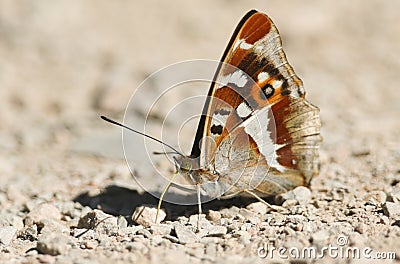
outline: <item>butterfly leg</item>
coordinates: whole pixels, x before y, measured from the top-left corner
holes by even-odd
[[[200,221],[202,212],[201,201],[201,188],[200,183],[197,183],[196,185],[197,189],[197,193],[198,207],[198,217],[197,228],[197,232],[201,231],[200,230]]]
[[[178,174],[178,172],[176,172],[172,177],[171,179],[165,187],[162,192],[160,196],[157,208],[156,218],[155,219],[155,223],[157,223],[159,212],[161,209],[161,204],[164,196],[166,192],[167,192],[173,181]]]
[[[266,205],[268,207],[273,211],[282,211],[283,208],[280,206],[271,205],[263,199],[260,197],[255,193],[247,189],[243,189],[243,192],[245,192],[251,195],[262,203]]]

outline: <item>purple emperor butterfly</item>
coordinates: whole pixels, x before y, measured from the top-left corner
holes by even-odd
[[[221,59],[221,63],[216,72],[203,110],[190,156],[180,154],[174,158],[177,169],[190,183],[197,186],[200,210],[200,193],[214,198],[229,198],[237,195],[252,196],[260,200],[264,197],[280,194],[299,186],[308,186],[312,177],[318,174],[318,150],[321,139],[320,128],[319,109],[308,102],[305,98],[305,92],[302,82],[288,62],[284,53],[279,32],[270,17],[253,9],[245,15],[238,25]],[[177,152],[173,147],[161,142]]]

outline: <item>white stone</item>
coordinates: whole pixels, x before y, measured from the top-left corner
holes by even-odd
[[[5,227],[0,227],[0,243],[2,243],[4,245],[9,245],[11,242],[17,230],[17,228],[12,226],[9,226]]]
[[[134,212],[132,216],[132,220],[138,224],[139,224],[145,227],[149,227],[153,224],[158,224],[165,219],[166,215],[165,211],[162,209],[159,210],[157,221],[156,222],[157,208],[150,206],[142,205],[144,206],[137,207]]]

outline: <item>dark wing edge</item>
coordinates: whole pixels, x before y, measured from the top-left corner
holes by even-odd
[[[190,157],[194,158],[198,158],[200,155],[200,147],[199,143],[203,136],[205,127],[205,123],[207,116],[209,106],[210,102],[210,98],[216,86],[216,81],[219,74],[224,61],[225,61],[228,54],[236,38],[242,27],[251,16],[259,12],[255,9],[251,10],[241,19],[233,33],[231,39],[230,39],[226,48],[220,60],[220,63],[215,73],[213,78],[213,82],[211,83],[207,98],[203,108],[202,113],[194,140],[191,152]]]

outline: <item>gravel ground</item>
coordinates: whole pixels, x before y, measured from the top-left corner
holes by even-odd
[[[277,262],[359,263],[378,262],[376,253],[381,252],[381,257],[397,257],[386,262],[400,262],[400,124],[398,120],[400,95],[398,91],[400,63],[400,20],[398,13],[400,1],[270,1],[263,3],[206,0],[195,4],[185,1],[136,3],[123,1],[0,1],[0,263],[145,263],[266,263],[272,258]],[[276,212],[251,199],[238,198],[204,203],[200,224],[201,230],[196,234],[197,206],[163,203],[166,218],[161,224],[137,224],[132,219],[133,212],[139,207],[152,216],[158,200],[143,190],[132,178],[123,156],[120,130],[100,120],[98,116],[104,113],[121,121],[128,99],[134,90],[149,74],[171,63],[197,58],[219,59],[231,33],[242,15],[252,8],[267,11],[279,28],[289,60],[305,84],[309,100],[321,108],[324,141],[321,150],[321,173],[311,182],[311,189],[300,187],[278,197],[272,197],[268,202],[281,206]],[[156,170],[146,164],[142,138],[138,137],[131,147],[137,149],[133,170],[140,183],[155,193],[162,191],[162,182]],[[285,259],[279,256],[277,248],[284,248],[294,256],[297,250],[312,248],[319,251],[329,246],[344,250],[356,248],[369,253],[372,259],[335,256],[325,251],[324,259],[297,258]],[[144,121],[140,100],[134,102],[139,110],[133,114],[139,128]],[[159,162],[156,168],[166,171],[173,170],[169,163]],[[175,196],[186,200],[186,195],[177,192]],[[190,145],[192,137],[183,138]]]

